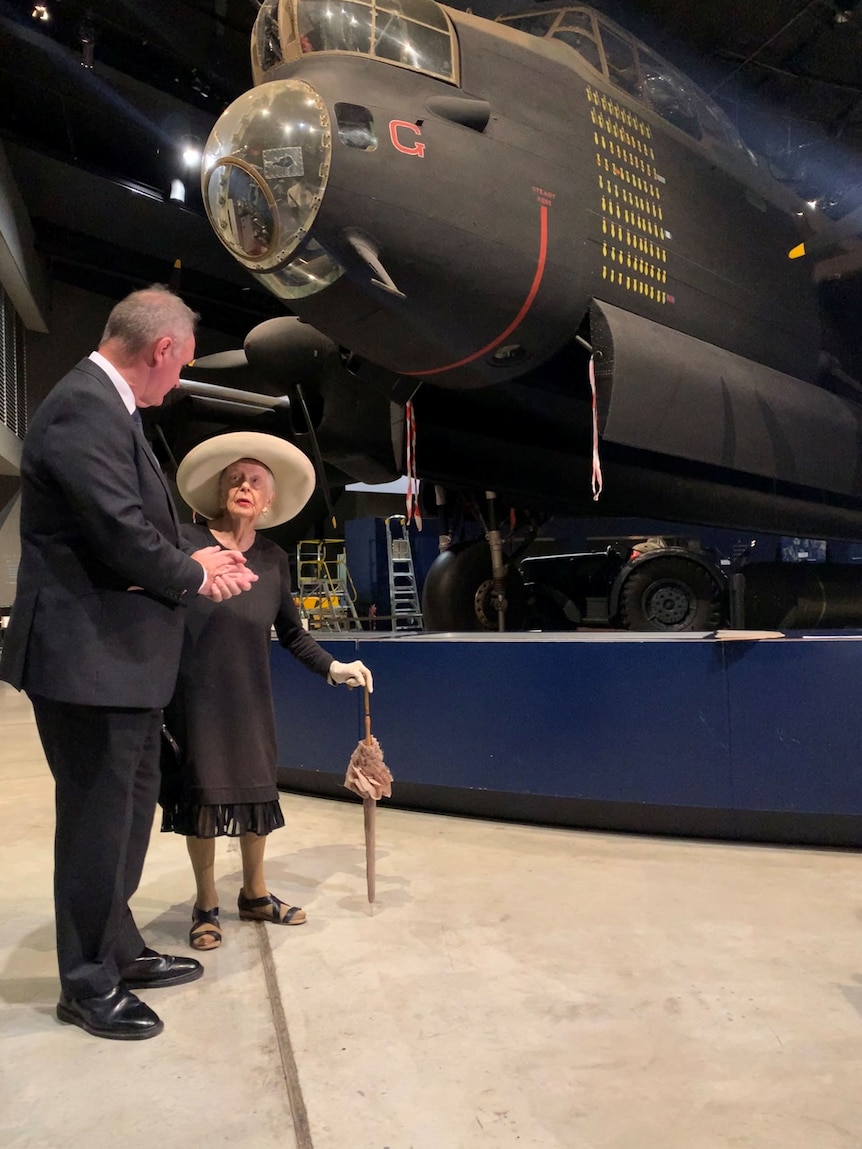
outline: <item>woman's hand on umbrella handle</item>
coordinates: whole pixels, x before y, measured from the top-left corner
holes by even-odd
[[[373,680],[371,671],[359,660],[346,664],[335,660],[331,664],[328,676],[328,682],[333,685],[340,684],[346,684],[348,688],[361,687],[367,688],[369,693],[373,693]]]

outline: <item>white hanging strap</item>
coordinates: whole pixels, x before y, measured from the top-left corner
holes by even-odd
[[[603,482],[599,450],[599,439],[597,409],[597,395],[595,377],[594,358],[591,354],[589,362],[589,377],[591,392],[592,422],[592,453],[591,488],[593,495],[593,501],[598,501],[603,487]]]
[[[416,475],[415,453],[416,441],[416,426],[412,400],[408,400],[405,407],[406,433],[406,452],[407,474],[406,513],[407,526],[414,520],[418,530],[422,531],[422,520],[419,499],[419,484]]]

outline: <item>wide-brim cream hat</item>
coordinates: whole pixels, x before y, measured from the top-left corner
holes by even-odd
[[[208,520],[217,517],[221,509],[219,502],[219,480],[224,469],[241,459],[257,460],[273,473],[275,492],[268,514],[257,517],[255,528],[276,526],[295,517],[307,503],[314,491],[316,478],[313,464],[301,450],[277,436],[258,432],[232,432],[213,437],[197,445],[182,460],[177,471],[176,481],[181,496],[194,511]]]

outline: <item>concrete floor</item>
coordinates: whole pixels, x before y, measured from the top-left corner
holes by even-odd
[[[224,944],[204,957],[206,976],[195,984],[141,994],[165,1019],[164,1034],[140,1044],[99,1040],[54,1020],[57,995],[51,900],[52,790],[27,701],[0,683],[0,1052],[0,1146],[30,1149],[222,1145],[284,1149],[860,1149],[862,1133],[862,857],[857,853],[700,843],[494,824],[380,808],[378,818],[378,900],[372,913],[365,896],[361,806],[289,795],[282,798],[289,827],[272,835],[268,870],[273,891],[307,907],[310,923],[295,929],[240,923],[234,910],[241,874],[236,844],[222,841],[217,852]],[[155,832],[135,910],[151,946],[185,953],[192,889],[183,842]]]

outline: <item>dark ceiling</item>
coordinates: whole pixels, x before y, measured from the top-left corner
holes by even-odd
[[[118,176],[165,195],[178,170],[181,142],[203,143],[212,123],[227,103],[250,85],[249,40],[258,5],[255,0],[45,0],[49,21],[33,19],[33,2],[0,0],[0,134],[33,176],[32,152],[106,176]],[[862,203],[862,0],[600,0],[593,5],[632,31],[715,96],[755,150],[768,156],[773,172],[838,218]],[[245,311],[235,317],[235,327],[247,326],[250,314],[272,314],[274,303],[246,283]],[[514,0],[474,0],[471,10],[489,18],[529,7]],[[42,247],[57,259],[58,234],[74,230],[70,220],[54,220],[40,232]],[[228,274],[219,253],[201,261],[195,272],[216,282]],[[185,213],[190,216],[201,210],[194,176],[187,174]],[[38,217],[50,216],[51,187],[42,183]]]
[[[700,83],[720,101],[752,143],[792,170],[807,169],[812,179],[842,184],[854,175],[862,181],[862,5],[857,0],[641,0],[600,0],[594,5],[631,30]],[[49,61],[51,44],[62,44],[83,55],[91,50],[96,74],[105,65],[175,96],[205,112],[215,114],[250,84],[248,40],[258,6],[256,0],[46,0],[49,21],[33,20],[30,0],[0,0],[0,16],[5,17],[7,35],[26,28],[40,37]],[[514,0],[477,0],[470,6],[477,15],[491,17],[525,7]],[[20,61],[13,62],[4,51],[0,66],[20,72]]]

